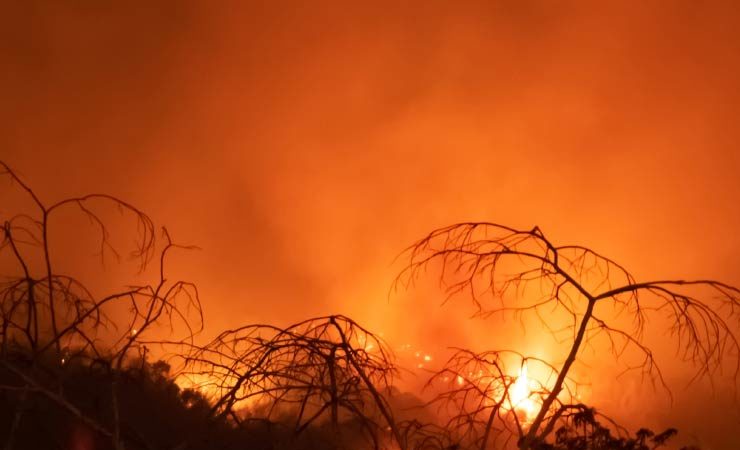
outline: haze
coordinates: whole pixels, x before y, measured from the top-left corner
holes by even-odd
[[[481,350],[522,338],[531,351],[543,351],[514,324],[504,330],[468,320],[470,305],[462,300],[440,307],[441,295],[429,287],[386,295],[403,262],[393,261],[401,250],[433,228],[460,221],[488,220],[523,228],[539,225],[554,242],[588,245],[629,267],[637,278],[713,278],[740,285],[740,149],[740,86],[740,9],[736,3],[660,2],[568,3],[540,2],[415,2],[382,4],[241,2],[24,2],[0,5],[0,155],[49,201],[88,192],[107,192],[143,208],[179,242],[198,245],[202,250],[178,255],[171,272],[197,283],[207,312],[205,335],[246,323],[265,322],[285,325],[313,315],[346,313],[399,345],[407,343],[435,355],[448,345],[469,345]],[[684,436],[695,435],[708,449],[736,449],[740,410],[724,384],[685,386],[686,367],[672,365],[674,346],[656,349],[676,381],[675,400],[638,401],[646,390],[633,381],[603,383],[612,362],[590,374],[595,404],[616,407],[616,415],[638,422],[630,425],[676,426]],[[81,252],[71,241],[60,245],[76,256],[69,264],[89,274],[100,272],[92,250]],[[104,282],[115,281],[109,269]]]

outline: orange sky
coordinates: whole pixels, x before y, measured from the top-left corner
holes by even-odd
[[[701,5],[697,2],[574,2],[425,2],[347,7],[344,1],[313,6],[267,2],[181,2],[133,7],[86,0],[68,4],[28,1],[0,7],[0,158],[16,168],[47,200],[92,191],[112,193],[140,206],[179,241],[203,248],[176,260],[176,272],[197,282],[207,308],[208,332],[249,322],[289,323],[313,315],[344,312],[398,340],[427,346],[496,342],[483,325],[466,323],[467,303],[458,315],[438,306],[440,298],[427,289],[385,298],[398,264],[391,264],[400,250],[432,228],[463,220],[489,220],[524,228],[537,224],[556,242],[588,245],[628,266],[638,278],[715,278],[740,285],[740,149],[740,35],[740,7],[732,2]],[[734,449],[739,439],[726,429],[740,420],[739,407],[717,399],[727,413],[717,413],[698,386],[684,394],[682,383],[672,409],[622,400],[646,421],[701,435],[707,448]]]

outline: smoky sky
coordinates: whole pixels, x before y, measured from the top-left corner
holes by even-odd
[[[386,295],[400,264],[393,260],[404,247],[434,228],[458,221],[487,220],[524,228],[539,225],[554,242],[589,245],[629,267],[638,278],[713,278],[739,284],[740,129],[736,124],[740,109],[740,10],[735,2],[421,2],[350,4],[346,2],[79,2],[9,2],[0,8],[0,156],[48,201],[88,192],[109,192],[142,208],[179,241],[202,249],[176,257],[172,271],[197,283],[206,308],[207,333],[252,322],[288,323],[319,314],[345,313],[394,339],[430,348],[513,339],[509,333],[466,320],[472,311],[464,301],[440,308],[441,298],[432,288]],[[703,385],[685,390],[681,380],[675,403],[653,407],[624,399],[641,390],[626,380],[600,385],[596,375],[593,389],[643,418],[689,430],[708,448],[735,448],[739,439],[726,427],[740,420],[738,407]],[[684,368],[670,366],[674,348],[666,344],[667,362],[679,381]],[[66,251],[88,257],[88,251],[66,242]]]

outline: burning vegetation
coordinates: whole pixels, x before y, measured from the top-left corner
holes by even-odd
[[[360,448],[417,450],[518,448],[522,450],[607,449],[641,450],[663,447],[676,432],[673,428],[657,434],[642,428],[634,434],[580,401],[579,385],[570,372],[585,345],[604,338],[616,359],[630,352],[640,362],[628,366],[668,390],[668,385],[643,334],[651,316],[666,318],[683,359],[695,365],[697,377],[712,377],[718,370],[731,366],[737,376],[739,344],[736,337],[740,289],[714,280],[637,282],[619,263],[581,246],[555,246],[538,228],[519,230],[491,223],[462,223],[434,231],[405,251],[408,263],[396,283],[407,289],[428,269],[437,271],[450,296],[470,299],[481,318],[504,313],[531,316],[569,348],[565,360],[558,362],[524,354],[514,349],[456,349],[440,367],[432,368],[437,358],[423,351],[415,354],[419,367],[431,372],[424,392],[411,399],[400,392],[396,383],[404,374],[386,340],[342,314],[313,318],[285,327],[253,323],[223,332],[204,344],[198,333],[203,329],[204,309],[194,283],[172,279],[166,267],[169,253],[186,247],[176,244],[165,229],[158,233],[152,220],[136,207],[109,195],[93,194],[46,204],[6,164],[0,164],[3,189],[17,189],[31,202],[33,213],[3,214],[0,359],[0,435],[6,448],[196,449],[203,448]],[[101,210],[109,206],[133,218],[138,237],[132,253],[142,271],[152,264],[156,265],[154,281],[99,296],[79,280],[58,270],[50,232],[61,210],[75,209],[98,230],[100,255],[118,254]]]

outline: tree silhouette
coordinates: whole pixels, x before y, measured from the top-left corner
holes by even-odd
[[[695,377],[712,376],[720,369],[730,366],[736,380],[740,366],[740,348],[736,334],[740,309],[740,289],[715,280],[662,280],[639,282],[619,263],[586,247],[575,245],[556,246],[536,227],[530,230],[520,230],[492,223],[459,223],[433,231],[407,249],[408,263],[396,279],[396,285],[408,287],[429,268],[438,267],[441,281],[449,298],[463,295],[472,300],[480,317],[509,313],[521,318],[527,315],[534,317],[559,341],[566,340],[570,346],[567,355],[560,367],[548,366],[554,376],[552,383],[529,393],[537,403],[537,414],[523,427],[510,412],[500,416],[509,395],[508,387],[516,380],[502,368],[501,351],[482,353],[458,352],[438,376],[454,376],[469,365],[480,366],[484,376],[447,391],[440,399],[448,402],[457,401],[460,410],[455,427],[468,427],[463,434],[474,438],[484,448],[497,416],[505,430],[516,435],[520,450],[543,448],[556,430],[566,430],[567,421],[583,409],[576,400],[568,395],[568,376],[582,349],[597,339],[606,338],[615,359],[630,351],[640,355],[638,363],[629,366],[626,370],[636,370],[670,391],[645,339],[645,329],[649,317],[661,317],[669,321],[669,329],[683,360],[693,364],[696,368]],[[487,412],[490,421],[481,420],[480,412]]]
[[[202,310],[196,286],[189,282],[168,280],[166,272],[166,258],[173,249],[186,248],[173,243],[166,229],[162,229],[163,245],[158,251],[155,226],[145,213],[128,203],[107,194],[90,194],[47,204],[4,163],[0,161],[0,176],[27,196],[36,212],[2,217],[2,240],[0,244],[0,255],[15,269],[8,268],[0,284],[0,368],[5,382],[0,390],[17,393],[17,405],[6,447],[13,447],[14,432],[23,419],[26,404],[34,397],[42,397],[112,441],[114,448],[123,447],[119,411],[118,376],[133,359],[145,359],[147,349],[143,342],[157,326],[166,326],[177,335],[182,342],[192,342],[193,337],[202,327]],[[75,207],[98,230],[100,255],[112,254],[118,258],[120,253],[111,242],[108,228],[99,211],[107,206],[133,217],[138,238],[131,254],[142,272],[158,253],[158,276],[153,283],[133,286],[102,296],[95,296],[81,280],[56,270],[50,233],[60,212]],[[88,367],[105,368],[110,376],[110,420],[104,423],[94,418],[73,402],[64,392],[64,380],[69,370],[77,369],[80,363]]]
[[[359,424],[374,447],[378,449],[388,433],[403,447],[403,442],[386,396],[389,392],[395,370],[390,351],[381,339],[349,318],[340,315],[309,319],[285,328],[268,325],[251,325],[223,332],[210,343],[193,351],[179,352],[185,355],[185,366],[180,375],[196,380],[208,380],[200,387],[213,394],[212,414],[216,417],[230,416],[236,423],[246,419],[239,416],[239,406],[252,405],[247,420],[274,420],[276,416],[292,414],[294,425],[292,433],[297,436],[311,425],[326,419],[337,434],[340,429],[340,422],[354,421]]]
[[[423,423],[418,417],[402,421],[392,406],[393,382],[398,370],[386,342],[347,316],[334,315],[312,318],[284,328],[258,323],[225,331],[203,346],[194,339],[203,326],[203,311],[195,284],[169,278],[166,268],[169,255],[175,250],[193,248],[176,245],[164,227],[159,235],[150,217],[132,205],[107,194],[91,194],[47,204],[6,165],[0,161],[0,181],[7,181],[31,203],[32,213],[11,215],[3,212],[0,257],[0,422],[4,448],[68,447],[67,435],[103,449],[297,448],[399,448],[403,450],[481,449],[516,444],[523,450],[643,450],[661,447],[676,431],[671,429],[657,434],[644,428],[632,435],[608,418],[579,402],[571,369],[583,347],[605,336],[616,358],[631,350],[640,355],[639,364],[630,367],[669,389],[643,335],[649,316],[666,316],[683,358],[697,366],[696,377],[710,376],[731,365],[736,378],[740,367],[736,322],[740,308],[740,290],[712,280],[637,282],[620,264],[581,246],[553,246],[538,229],[520,231],[490,223],[465,223],[437,230],[407,249],[409,262],[395,282],[409,286],[429,266],[440,264],[440,281],[447,286],[449,296],[468,295],[481,316],[503,313],[534,316],[557,338],[570,344],[565,362],[557,364],[510,349],[475,351],[458,348],[426,385],[436,393],[427,406],[435,406],[444,423]],[[138,238],[130,253],[142,273],[151,263],[157,267],[152,281],[96,296],[80,279],[57,269],[52,231],[58,228],[64,210],[77,210],[97,232],[100,257],[120,257],[105,220],[105,208],[112,208],[132,220]],[[167,362],[150,362],[150,349],[156,346],[171,354]],[[522,385],[527,368],[547,375]],[[566,327],[557,326],[566,317]]]
[[[376,449],[392,439],[404,446],[387,399],[395,370],[387,344],[347,316],[335,315],[310,319],[284,329],[269,325],[249,325],[222,333],[206,346],[195,345],[194,337],[204,322],[197,286],[187,281],[171,281],[166,272],[167,257],[174,249],[190,249],[174,243],[164,228],[159,251],[154,224],[148,215],[130,204],[107,194],[91,194],[47,204],[5,164],[0,162],[0,176],[28,197],[35,213],[2,216],[3,234],[0,251],[4,279],[0,285],[0,402],[14,409],[4,447],[13,448],[20,429],[29,440],[27,422],[40,417],[57,424],[72,419],[114,448],[157,448],[162,437],[150,429],[150,423],[166,428],[161,419],[144,421],[136,410],[147,401],[135,392],[147,391],[154,410],[165,408],[169,414],[188,422],[193,410],[204,412],[200,425],[227,433],[240,429],[259,438],[257,421],[281,425],[287,415],[292,415],[294,437],[328,421],[334,434],[340,434],[340,427],[359,430]],[[138,238],[131,253],[142,273],[153,260],[158,263],[156,280],[150,284],[133,286],[102,296],[95,296],[80,279],[56,270],[50,230],[61,224],[55,219],[63,209],[77,208],[98,231],[100,256],[120,257],[101,213],[106,206],[133,217]],[[154,345],[177,350],[174,356],[186,364],[177,375],[147,362],[148,352]],[[200,377],[199,390],[181,390],[168,376]],[[257,403],[247,417],[241,407],[253,399]],[[100,392],[108,392],[101,402]]]
[[[563,417],[563,424],[555,433],[555,442],[551,444],[545,443],[540,443],[535,447],[540,450],[653,450],[665,445],[667,441],[677,433],[676,429],[670,428],[658,434],[644,428],[639,429],[634,436],[625,435],[621,436],[614,436],[611,429],[603,425],[597,418],[597,414],[595,410],[584,405],[573,405],[569,414]],[[685,446],[682,450],[689,450]]]

